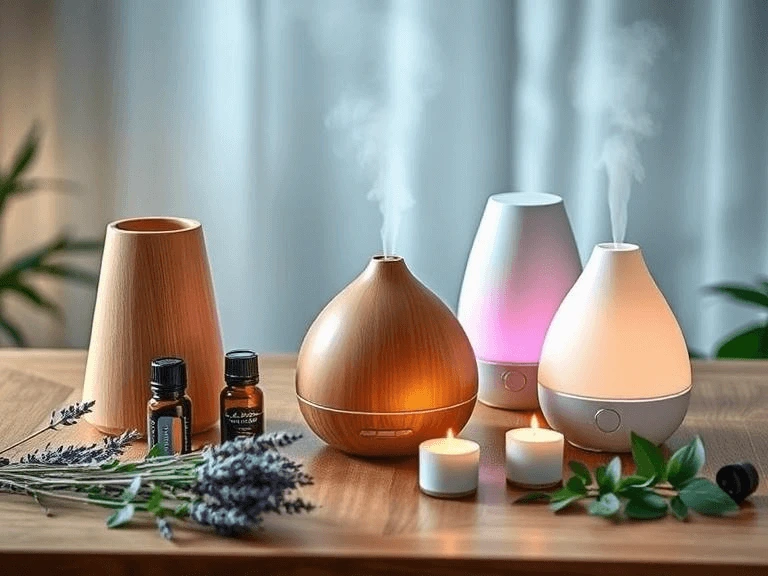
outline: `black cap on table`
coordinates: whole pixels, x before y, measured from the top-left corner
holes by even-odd
[[[716,476],[717,485],[733,499],[738,505],[756,490],[759,484],[759,477],[756,469],[750,462],[743,462],[735,464],[727,465],[719,470]]]

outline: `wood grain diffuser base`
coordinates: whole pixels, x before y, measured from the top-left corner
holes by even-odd
[[[146,408],[150,395],[149,380],[151,359],[161,356],[175,356],[183,358],[187,364],[188,385],[187,392],[192,401],[193,432],[200,432],[215,425],[218,418],[218,394],[222,385],[223,353],[218,317],[202,228],[199,222],[181,218],[133,218],[110,223],[107,229],[86,369],[83,399],[96,401],[93,412],[85,419],[105,433],[117,433],[133,428],[144,434],[146,430]]]
[[[449,429],[457,434],[468,421],[476,401],[478,375],[472,347],[460,324],[447,306],[413,276],[401,257],[373,257],[366,270],[327,305],[309,329],[299,352],[296,376],[296,391],[301,411],[311,429],[331,446],[348,453],[367,456],[390,456],[416,454],[422,440],[445,436]]]

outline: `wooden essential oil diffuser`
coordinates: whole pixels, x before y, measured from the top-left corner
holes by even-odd
[[[222,385],[223,353],[218,317],[202,228],[199,222],[182,218],[153,217],[121,220],[108,225],[102,262],[85,376],[83,399],[96,401],[93,412],[85,418],[103,432],[114,434],[131,428],[146,433],[147,403],[150,397],[149,379],[151,359],[162,356],[182,357],[187,365],[188,394],[192,401],[193,432],[199,432],[214,426],[218,418],[218,395]]]
[[[301,412],[312,430],[331,446],[348,453],[366,456],[392,456],[416,454],[422,440],[445,436],[449,429],[457,434],[469,419],[476,401],[478,381],[477,368],[471,344],[455,316],[445,304],[412,275],[402,258],[377,256],[372,259],[365,270],[327,305],[309,329],[299,352],[296,376],[296,390]]]

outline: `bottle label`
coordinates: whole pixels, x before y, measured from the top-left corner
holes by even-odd
[[[162,455],[170,455],[187,451],[184,428],[187,423],[186,418],[182,418],[171,416],[162,416],[150,420],[150,449],[155,445],[160,445],[160,450]]]
[[[263,412],[255,408],[230,408],[225,411],[225,421],[221,425],[225,427],[226,439],[229,440],[239,437],[261,436],[264,432]]]

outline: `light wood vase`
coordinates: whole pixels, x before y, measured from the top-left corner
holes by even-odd
[[[218,396],[223,380],[223,349],[213,287],[202,228],[198,221],[179,218],[136,218],[112,222],[107,228],[84,383],[83,399],[96,401],[93,412],[85,418],[103,432],[114,434],[131,428],[146,433],[146,406],[150,396],[149,379],[151,359],[162,356],[179,356],[187,363],[188,393],[192,401],[192,428],[195,433],[211,428],[218,420]]]
[[[471,345],[459,322],[448,307],[413,276],[401,258],[374,257],[364,271],[326,306],[309,329],[299,352],[296,376],[296,390],[301,412],[312,430],[331,446],[348,453],[366,456],[390,456],[416,454],[420,441],[445,436],[450,429],[457,435],[469,419],[476,401],[478,381],[477,367]]]

